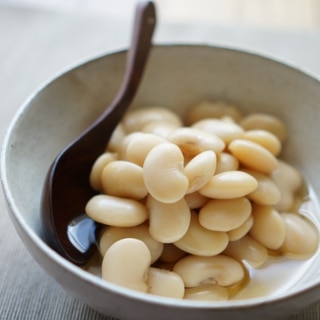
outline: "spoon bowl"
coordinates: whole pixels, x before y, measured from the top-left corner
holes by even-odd
[[[46,177],[42,199],[42,221],[44,235],[50,246],[63,256],[75,264],[82,265],[88,261],[94,252],[95,233],[97,225],[83,213],[87,202],[95,193],[89,182],[89,175],[93,164],[97,157],[104,151],[113,131],[134,98],[140,83],[150,50],[152,37],[156,21],[155,5],[150,1],[141,1],[137,6],[131,47],[128,53],[125,75],[121,86],[117,94],[111,103],[102,114],[90,127],[58,154],[51,166]]]

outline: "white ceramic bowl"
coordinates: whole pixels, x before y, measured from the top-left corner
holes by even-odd
[[[10,126],[3,145],[1,169],[3,189],[14,225],[29,250],[39,264],[66,289],[92,307],[103,313],[122,319],[198,319],[281,319],[296,312],[320,299],[320,257],[316,256],[308,269],[294,285],[281,292],[260,298],[216,303],[183,301],[138,293],[103,281],[97,277],[68,262],[51,249],[43,240],[40,223],[40,200],[44,179],[49,166],[57,153],[94,120],[112,99],[119,86],[125,66],[125,52],[119,52],[89,61],[63,74],[32,95],[30,99],[23,105]],[[178,46],[154,46],[143,83],[134,104],[144,106],[157,104],[176,109],[182,114],[186,108],[204,99],[222,99],[240,105],[243,113],[262,111],[271,113],[280,117],[287,123],[290,136],[283,155],[300,168],[313,187],[316,194],[320,196],[320,146],[318,139],[320,133],[319,124],[320,83],[315,79],[295,69],[256,55],[229,49],[204,46],[176,45]],[[320,213],[315,222],[319,225]]]

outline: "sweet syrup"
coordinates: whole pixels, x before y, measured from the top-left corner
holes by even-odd
[[[244,262],[249,274],[249,280],[246,285],[241,290],[231,297],[231,300],[246,299],[274,295],[279,295],[287,291],[302,282],[305,282],[312,277],[313,266],[320,255],[320,251],[319,247],[317,251],[311,258],[304,260],[293,260],[283,256],[270,256],[267,262],[259,268],[253,268],[248,263]],[[296,211],[311,221],[319,231],[320,229],[320,204],[311,186],[310,185],[302,187],[300,194],[302,201],[296,204]]]

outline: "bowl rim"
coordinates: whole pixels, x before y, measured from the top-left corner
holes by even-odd
[[[7,173],[7,152],[10,148],[10,142],[13,134],[24,115],[28,111],[33,100],[51,84],[67,74],[85,66],[106,58],[110,56],[122,55],[126,53],[127,49],[120,49],[115,51],[105,52],[68,66],[51,77],[36,89],[33,93],[28,96],[18,109],[11,121],[5,133],[1,149],[0,170],[1,185],[11,219],[21,238],[20,232],[24,232],[36,248],[46,255],[46,257],[65,271],[72,274],[88,284],[93,285],[104,291],[108,291],[119,296],[145,303],[150,303],[167,307],[195,309],[212,309],[221,311],[247,309],[264,305],[279,303],[298,297],[301,293],[310,292],[320,286],[320,279],[309,281],[308,285],[303,285],[296,290],[283,294],[275,294],[270,296],[265,296],[240,300],[231,300],[220,302],[183,300],[157,296],[139,292],[111,283],[104,281],[97,276],[73,264],[61,256],[47,245],[45,241],[30,227],[19,211],[15,203],[14,197],[9,184]],[[154,45],[153,48],[201,48],[225,51],[240,54],[248,55],[291,70],[296,72],[314,81],[320,86],[320,80],[316,76],[305,70],[289,63],[251,50],[235,48],[231,46],[195,43],[175,43],[163,43]]]

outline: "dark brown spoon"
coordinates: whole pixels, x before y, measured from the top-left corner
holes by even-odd
[[[104,150],[113,131],[132,101],[137,91],[147,60],[151,46],[152,37],[156,22],[155,8],[152,1],[141,1],[137,6],[131,47],[128,53],[126,70],[123,82],[115,98],[98,119],[83,133],[63,150],[55,159],[48,172],[43,191],[41,213],[44,236],[50,246],[68,260],[78,265],[83,265],[88,261],[94,252],[95,232],[97,225],[83,213],[87,201],[96,193],[89,184],[89,176],[91,168],[95,160]]]

